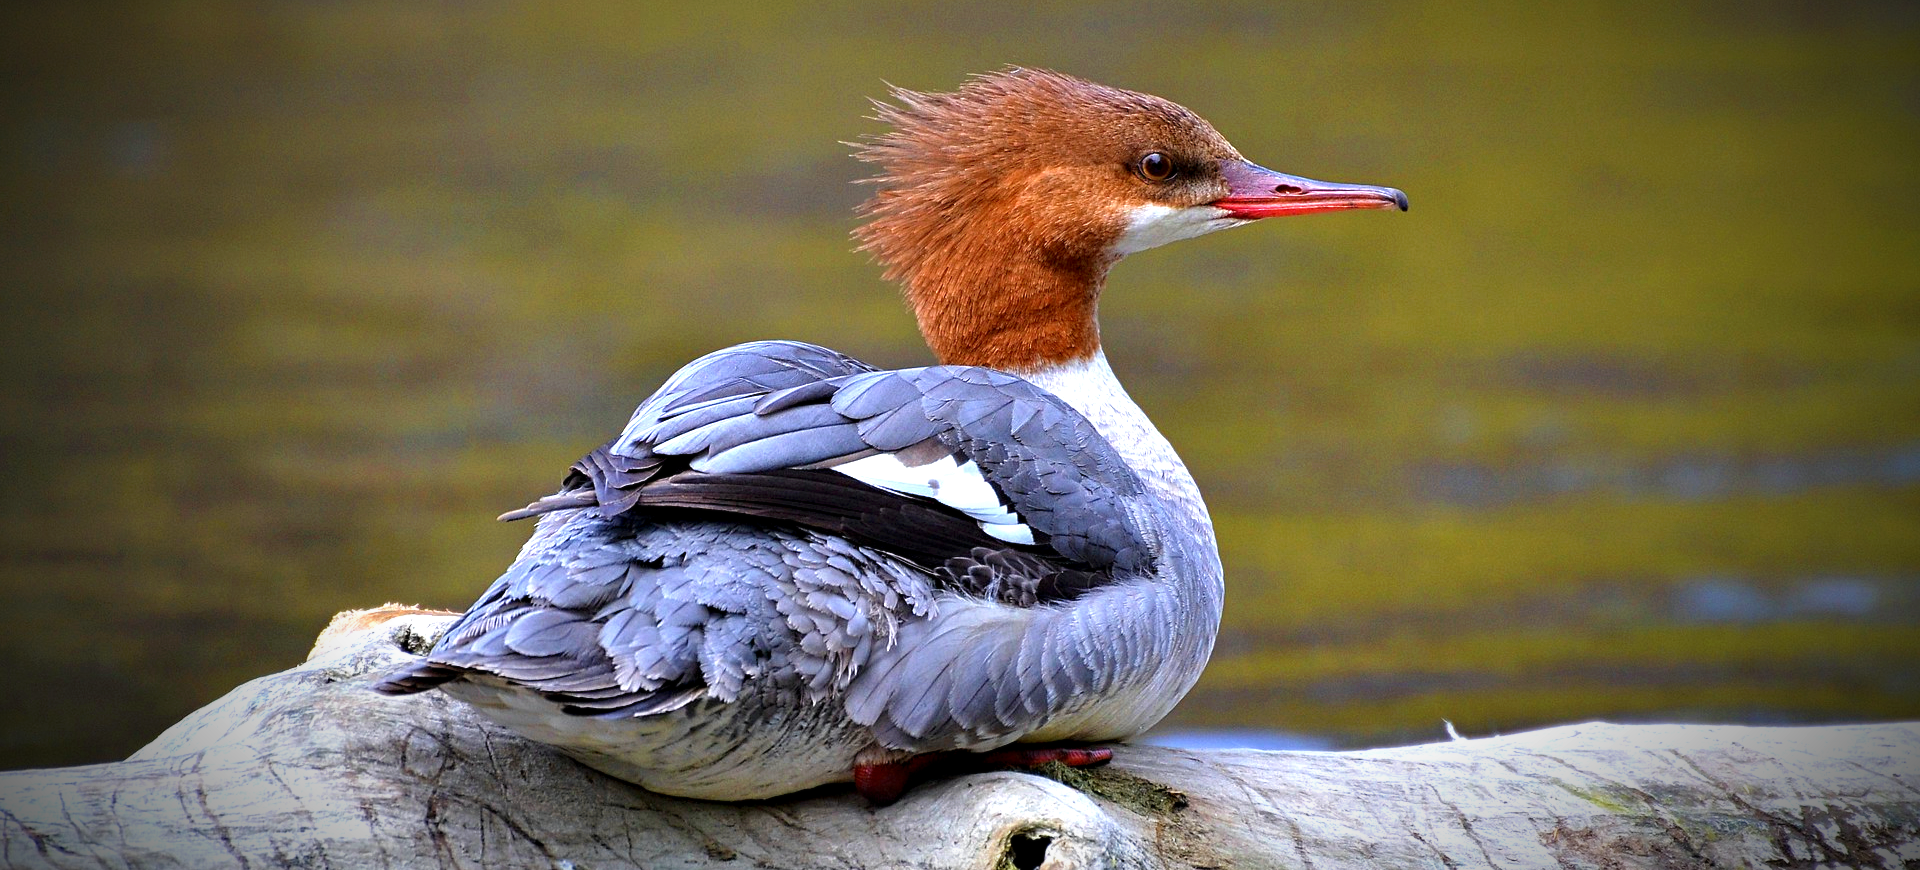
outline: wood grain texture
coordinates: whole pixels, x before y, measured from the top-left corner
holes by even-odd
[[[439,694],[393,699],[364,690],[367,682],[445,628],[451,617],[411,613],[340,639],[300,667],[249,682],[182,721],[125,762],[0,774],[0,865],[7,867],[605,868],[1076,867],[1910,867],[1920,863],[1920,723],[1804,728],[1582,724],[1496,738],[1357,752],[1184,751],[1150,746],[1123,746],[1114,765],[1090,771],[980,774],[918,787],[893,806],[874,810],[846,789],[828,789],[773,802],[722,804],[657,797],[506,733]]]

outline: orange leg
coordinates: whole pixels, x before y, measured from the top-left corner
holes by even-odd
[[[962,750],[924,754],[893,762],[874,764],[857,764],[854,768],[855,790],[875,806],[884,806],[897,800],[920,773],[930,771],[947,774],[1012,769],[1030,769],[1052,762],[1058,762],[1073,767],[1093,766],[1110,761],[1114,755],[1111,749],[1079,747],[1010,747],[983,753],[975,753]]]
[[[1058,762],[1070,767],[1086,767],[1102,764],[1112,759],[1113,751],[1108,748],[1066,747],[1008,747],[983,754],[980,758],[984,769],[1030,769],[1052,762]]]

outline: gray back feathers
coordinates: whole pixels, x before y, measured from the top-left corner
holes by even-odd
[[[561,490],[516,515],[548,514],[519,558],[419,665],[390,676],[379,689],[415,692],[468,673],[492,675],[538,693],[574,716],[634,717],[664,713],[701,698],[758,704],[817,703],[840,697],[849,715],[896,748],[966,746],[1028,732],[1072,707],[1080,694],[1113,690],[1119,673],[1109,658],[1155,656],[1152,633],[1122,629],[1106,643],[1091,643],[1103,613],[1130,601],[1166,599],[1154,588],[1165,520],[1121,457],[1079,413],[1024,380],[987,369],[943,366],[881,372],[821,347],[762,341],[709,354],[683,368],[639,408],[620,436],[578,462]]]

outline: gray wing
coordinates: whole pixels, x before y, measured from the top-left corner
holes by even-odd
[[[749,691],[820,700],[845,687],[875,648],[892,644],[900,621],[930,612],[928,578],[893,560],[879,558],[841,539],[714,521],[667,521],[638,526],[577,517],[542,527],[518,559],[436,644],[422,661],[393,672],[373,687],[390,695],[417,692],[475,673],[491,675],[536,691],[571,715],[623,718],[672,711],[704,696],[731,703]]]
[[[1155,568],[1138,507],[1144,499],[1143,486],[1117,453],[1078,412],[1022,379],[986,368],[945,366],[879,372],[824,348],[793,342],[757,342],[718,351],[688,365],[639,408],[621,435],[579,461],[560,492],[508,517],[594,504],[605,518],[665,510],[691,510],[778,521],[839,535],[933,570],[947,586],[1022,605],[1072,598],[1114,578],[1150,575]]]
[[[527,685],[579,715],[638,716],[674,709],[704,695],[730,701],[754,687],[798,686],[815,698],[842,690],[849,714],[896,748],[968,745],[1035,728],[1079,691],[1101,688],[1096,659],[1108,651],[1087,649],[1081,631],[1099,616],[1069,605],[1096,590],[1153,576],[1157,557],[1140,482],[1089,422],[1056,398],[1018,378],[988,369],[944,366],[881,372],[823,348],[788,342],[761,342],[722,350],[691,363],[641,405],[621,435],[576,463],[561,492],[508,517],[584,508],[543,526],[521,557],[418,666],[393,674],[376,687],[389,692],[418,691],[477,670]]]

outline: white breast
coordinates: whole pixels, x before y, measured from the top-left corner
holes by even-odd
[[[1214,538],[1210,516],[1191,473],[1169,443],[1127,393],[1111,369],[1103,351],[1097,351],[1089,359],[1021,375],[1027,380],[1055,395],[1081,413],[1102,434],[1162,503],[1182,513],[1192,524],[1191,533],[1204,535],[1210,546]]]

